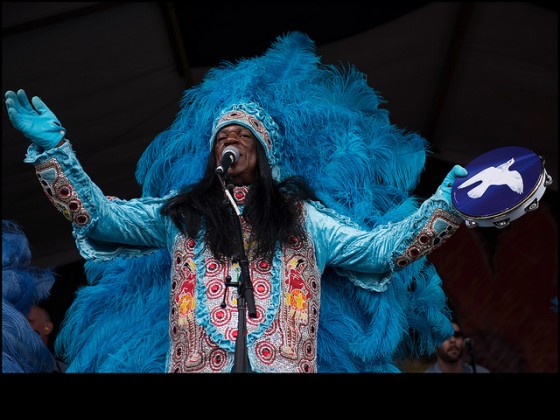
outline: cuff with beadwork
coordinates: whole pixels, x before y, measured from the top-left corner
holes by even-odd
[[[435,249],[440,246],[452,235],[456,232],[463,220],[451,213],[440,209],[436,209],[430,218],[415,237],[413,238],[412,242],[396,260],[396,266],[400,268],[404,268],[412,262],[430,253]]]

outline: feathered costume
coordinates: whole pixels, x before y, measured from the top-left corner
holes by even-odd
[[[258,102],[280,127],[280,140],[273,144],[273,175],[278,181],[296,173],[306,178],[324,204],[366,228],[397,222],[415,211],[420,203],[411,195],[425,163],[427,144],[423,138],[391,125],[387,111],[380,108],[381,99],[367,83],[365,76],[352,66],[341,68],[321,65],[313,42],[305,34],[293,32],[279,38],[264,55],[234,63],[225,63],[209,71],[201,84],[185,91],[179,113],[170,127],[155,138],[138,162],[136,176],[143,189],[142,197],[162,197],[200,179],[210,152],[208,141],[212,133],[212,122],[223,109],[240,102]],[[380,285],[378,292],[357,287],[345,277],[345,273],[329,269],[322,275],[317,357],[318,372],[399,372],[396,360],[404,356],[427,354],[452,333],[446,301],[436,269],[423,257],[394,273],[390,282]],[[81,288],[68,311],[55,345],[57,355],[69,363],[68,372],[164,372],[169,344],[170,274],[171,260],[166,249],[133,258],[116,258],[108,262],[86,261],[88,286]]]
[[[54,274],[50,269],[31,266],[31,253],[28,241],[26,236],[17,223],[3,219],[2,224],[2,373],[32,373],[53,372],[54,368],[52,355],[39,336],[32,328],[27,318],[28,313],[33,305],[48,297],[51,288],[55,280]]]

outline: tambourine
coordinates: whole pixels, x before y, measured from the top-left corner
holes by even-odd
[[[480,227],[490,227],[503,228],[528,212],[536,210],[547,187],[552,184],[552,177],[547,174],[544,165],[544,159],[527,148],[515,146],[510,146],[494,149],[479,156],[465,166],[469,174],[464,177],[457,177],[452,187],[452,204],[464,219],[466,224],[469,228]]]

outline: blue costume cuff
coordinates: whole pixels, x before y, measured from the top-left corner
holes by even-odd
[[[92,219],[90,212],[84,208],[83,197],[81,197],[73,183],[67,176],[60,162],[65,160],[70,161],[74,155],[69,142],[65,140],[65,143],[58,148],[45,150],[34,144],[30,145],[24,162],[33,164],[35,167],[36,175],[44,192],[49,200],[64,216],[68,220],[78,227],[83,227],[89,224]]]
[[[428,210],[431,214],[427,220],[414,236],[404,251],[400,252],[395,260],[396,268],[400,269],[407,266],[411,263],[427,255],[440,246],[450,237],[456,232],[463,220],[453,209],[447,200],[441,194],[437,193],[433,196],[424,202],[420,209],[420,215],[424,211]]]

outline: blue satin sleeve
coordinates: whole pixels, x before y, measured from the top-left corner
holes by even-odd
[[[147,197],[129,200],[123,200],[115,197],[105,196],[84,171],[69,142],[65,141],[61,146],[45,151],[33,144],[28,149],[25,162],[33,164],[42,188],[51,202],[72,224],[72,233],[79,251],[84,258],[105,260],[121,256],[131,257],[145,255],[167,246],[169,237],[173,234],[174,226],[170,220],[160,214],[161,207],[169,197],[153,198]]]
[[[438,192],[422,204],[417,211],[400,221],[377,226],[371,230],[365,230],[348,218],[339,214],[317,202],[311,202],[306,206],[307,220],[307,227],[315,246],[317,263],[321,272],[328,266],[332,267],[341,275],[348,278],[358,286],[370,290],[384,292],[394,272],[429,254],[432,250],[438,247],[457,230],[462,220],[452,208],[451,204]]]

